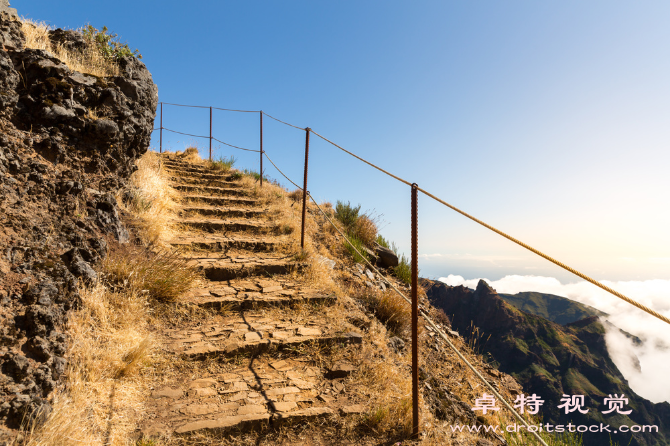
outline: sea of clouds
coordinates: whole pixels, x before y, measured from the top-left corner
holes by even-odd
[[[551,277],[509,275],[494,281],[482,278],[499,293],[515,294],[519,292],[531,291],[552,294],[568,298],[593,307],[610,315],[604,318],[617,327],[637,336],[644,342],[641,346],[637,346],[628,338],[617,330],[611,328],[607,329],[606,340],[610,356],[629,383],[630,387],[641,396],[653,402],[670,401],[670,385],[668,385],[668,370],[670,370],[670,325],[654,317],[624,301],[585,281],[563,284],[558,279]],[[602,280],[601,283],[650,308],[665,316],[670,318],[670,280],[621,281],[615,282]],[[465,279],[461,276],[450,275],[437,279],[451,286],[462,285],[474,289],[480,279]],[[639,358],[640,370],[636,367],[633,357]]]

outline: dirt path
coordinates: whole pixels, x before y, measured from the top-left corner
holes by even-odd
[[[205,432],[242,432],[252,429],[274,428],[285,423],[358,414],[364,410],[365,398],[347,387],[347,378],[356,368],[350,362],[329,358],[315,363],[314,352],[327,356],[333,345],[360,348],[362,336],[356,327],[343,322],[328,311],[336,302],[336,298],[308,286],[296,273],[303,265],[282,248],[287,239],[278,234],[265,206],[232,175],[214,173],[204,167],[165,158],[164,165],[172,176],[173,187],[183,196],[179,224],[184,229],[172,242],[195,265],[203,271],[206,281],[181,299],[199,307],[192,318],[180,318],[157,329],[158,342],[173,365],[166,370],[152,392],[142,431],[147,436],[170,434],[189,435]],[[309,359],[301,352],[311,352]]]

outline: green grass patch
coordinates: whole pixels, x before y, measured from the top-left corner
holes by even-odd
[[[354,227],[359,216],[361,205],[353,206],[349,202],[345,203],[338,200],[336,203],[335,213],[335,217],[342,223],[347,231],[351,231]]]
[[[209,161],[209,168],[216,171],[224,172],[228,172],[234,165],[236,161],[235,157],[231,155],[229,158],[225,157],[220,157],[217,159]]]
[[[348,234],[347,236],[351,244],[346,241],[343,242],[346,250],[351,255],[355,262],[359,263],[363,263],[367,260],[369,260],[368,256],[364,249],[364,244],[359,238],[352,234]],[[354,247],[362,254],[360,255],[355,251],[353,247]]]
[[[407,285],[411,285],[412,275],[411,262],[403,255],[399,256],[399,264],[393,270],[396,277]]]

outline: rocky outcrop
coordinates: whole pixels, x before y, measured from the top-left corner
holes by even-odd
[[[462,286],[452,287],[437,281],[421,280],[432,306],[443,309],[452,322],[452,327],[465,337],[478,337],[483,352],[489,353],[498,369],[513,376],[523,387],[527,395],[535,393],[545,400],[540,412],[544,423],[589,425],[610,424],[613,432],[619,425],[657,425],[660,432],[643,434],[613,435],[612,439],[620,443],[638,446],[665,445],[670,437],[670,403],[655,404],[635,394],[608,354],[604,336],[605,331],[598,316],[593,316],[562,326],[536,315],[523,312],[508,304],[485,281],[479,281],[476,291]],[[630,415],[613,414],[603,415],[604,397],[623,394],[630,400],[627,409],[633,409]],[[584,395],[588,414],[573,412],[569,414],[558,408],[564,395]],[[610,446],[609,435],[600,433],[585,433],[584,444],[596,446]]]
[[[66,367],[68,340],[63,328],[70,310],[78,306],[78,282],[89,283],[96,279],[95,265],[105,254],[108,241],[128,242],[129,236],[120,219],[115,196],[133,170],[133,161],[148,149],[157,102],[157,89],[146,67],[134,58],[121,60],[121,76],[102,78],[73,71],[47,52],[26,48],[20,24],[14,16],[0,8],[0,190],[0,420],[9,428],[16,428],[23,418],[41,407],[43,414],[49,412],[49,395],[57,387]],[[65,45],[80,45],[80,38],[70,31],[55,30],[50,37]],[[0,428],[0,443],[9,435]]]

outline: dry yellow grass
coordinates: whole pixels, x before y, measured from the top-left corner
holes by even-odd
[[[360,215],[356,221],[353,232],[361,241],[365,246],[372,247],[377,237],[377,227],[373,220],[366,215]]]
[[[177,253],[170,251],[162,251],[155,253],[145,248],[126,245],[120,245],[113,248],[109,255],[102,261],[102,268],[106,282],[114,286],[122,285],[127,287],[134,292],[143,293],[156,300],[165,302],[174,301],[183,293],[189,290],[193,284],[200,276],[193,268],[187,265],[187,261],[180,257]]]
[[[26,45],[28,48],[44,50],[50,53],[64,63],[72,70],[90,74],[99,77],[118,76],[120,73],[119,67],[113,62],[104,58],[96,48],[91,45],[84,52],[70,51],[61,45],[53,45],[48,37],[48,31],[52,28],[44,22],[39,22],[28,19],[22,18],[22,30],[26,38]]]
[[[204,163],[205,160],[201,157],[199,153],[199,149],[195,146],[189,146],[182,152],[176,152],[175,156],[176,155],[181,161],[198,164]]]
[[[126,210],[136,219],[135,223],[140,230],[139,235],[146,245],[166,246],[166,242],[175,235],[172,225],[173,214],[177,208],[177,193],[168,185],[168,175],[161,165],[159,155],[154,152],[149,151],[136,161],[137,170],[132,174],[127,192],[130,196],[130,200],[117,199],[119,206]]]
[[[406,335],[409,322],[409,306],[398,296],[390,292],[359,291],[351,275],[340,267],[351,264],[351,259],[340,255],[339,236],[326,230],[329,224],[309,202],[305,250],[300,249],[301,203],[296,202],[287,191],[273,184],[260,185],[246,175],[241,181],[263,202],[274,222],[281,228],[286,240],[285,250],[298,256],[307,263],[306,273],[295,278],[339,296],[337,303],[316,308],[307,306],[292,309],[296,319],[318,313],[329,325],[351,330],[353,320],[368,320],[363,325],[364,341],[362,346],[324,348],[317,346],[305,347],[305,358],[322,367],[343,359],[357,365],[358,369],[347,383],[353,394],[365,395],[366,412],[362,417],[342,418],[272,431],[222,437],[200,434],[188,439],[173,437],[145,444],[160,445],[195,444],[209,445],[232,444],[410,444],[411,400],[410,347],[398,352],[388,346],[390,337],[397,334]],[[143,287],[131,286],[129,292],[113,294],[95,287],[85,299],[85,304],[72,321],[72,330],[78,350],[74,350],[76,365],[68,375],[68,392],[57,395],[54,412],[45,426],[29,438],[32,445],[60,444],[129,444],[129,439],[149,386],[179,372],[186,365],[158,353],[152,357],[153,363],[150,368],[141,368],[150,344],[143,332],[148,324],[173,324],[181,320],[208,317],[203,311],[178,305],[167,311],[148,311],[146,295],[131,291]],[[433,347],[436,341],[423,330],[420,336],[421,366],[447,387],[452,394],[470,405],[481,396],[482,386],[470,371],[445,346]],[[422,431],[427,433],[421,444],[448,445],[476,444],[479,438],[469,433],[452,434],[446,423],[436,419],[423,396],[420,404]],[[474,354],[463,339],[454,341],[465,356],[482,368],[482,358]],[[486,417],[491,424],[512,423],[509,413]],[[371,319],[363,313],[366,307],[376,316]],[[204,371],[214,363],[205,362],[198,367]],[[326,259],[334,259],[338,266],[332,269]],[[111,314],[110,308],[118,309],[119,314]],[[136,333],[127,332],[131,323]],[[268,316],[280,309],[269,309]]]
[[[66,386],[55,395],[52,402],[53,410],[45,424],[36,429],[27,427],[25,444],[29,446],[92,445],[127,445],[128,439],[135,428],[135,421],[143,411],[142,397],[146,392],[145,381],[136,374],[137,366],[146,359],[151,345],[147,323],[147,298],[131,291],[112,292],[100,283],[91,288],[81,290],[82,307],[70,316],[67,327],[70,338],[69,361],[65,380]]]

